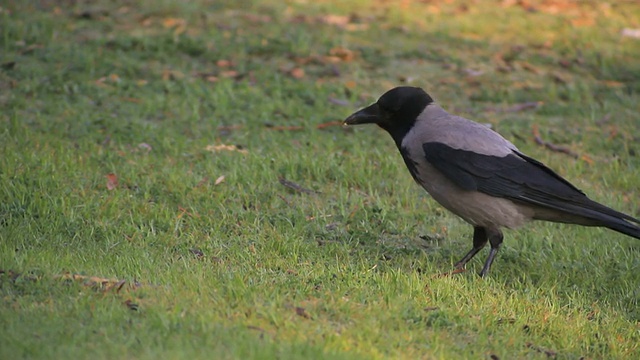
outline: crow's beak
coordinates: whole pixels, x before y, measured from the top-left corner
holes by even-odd
[[[377,123],[381,120],[379,107],[377,103],[371,105],[358,111],[351,115],[344,121],[344,125],[353,125],[362,124]]]

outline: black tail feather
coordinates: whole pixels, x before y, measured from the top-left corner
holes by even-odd
[[[621,233],[635,238],[640,239],[640,226],[631,223],[624,220],[619,219],[615,219],[615,221],[607,221],[602,225],[610,229]]]

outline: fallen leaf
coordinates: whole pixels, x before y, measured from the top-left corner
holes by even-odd
[[[356,87],[357,83],[355,81],[351,80],[344,82],[344,86],[348,89],[354,89]]]
[[[573,19],[570,21],[573,27],[583,27],[592,26],[595,24],[595,20],[593,17],[589,16],[584,16],[577,18]]]
[[[237,71],[233,70],[227,70],[219,73],[220,76],[226,78],[234,78],[238,76],[239,74]]]
[[[621,35],[623,37],[628,37],[636,39],[640,39],[640,29],[638,29],[624,28],[623,30],[622,28]]]
[[[302,317],[306,319],[310,319],[311,317],[306,311],[304,308],[300,307],[296,307],[295,310],[297,315]]]
[[[589,165],[593,165],[595,162],[591,157],[585,154],[584,154],[579,158],[584,161],[588,163]]]
[[[305,72],[304,69],[297,67],[295,68],[294,68],[289,72],[290,74],[293,78],[300,79],[304,77],[305,76]]]
[[[336,57],[345,62],[347,62],[352,61],[355,57],[355,53],[352,51],[346,48],[342,47],[334,47],[336,48],[332,48],[329,52],[330,55]]]
[[[624,83],[618,81],[610,80],[605,80],[601,82],[607,87],[620,87],[624,86]]]
[[[170,18],[172,17],[163,19],[162,24],[165,28],[172,28],[186,25],[186,21],[184,19],[178,18]]]
[[[317,18],[322,22],[326,24],[339,26],[340,27],[345,27],[350,21],[350,20],[349,16],[337,15],[331,14],[321,16]]]
[[[242,148],[235,145],[229,145],[221,144],[219,145],[207,145],[205,148],[206,151],[214,152],[225,151],[234,151],[246,154],[248,153],[248,150]]]
[[[186,76],[181,72],[168,69],[164,69],[162,73],[162,80],[166,81],[171,80],[178,80],[183,78]]]
[[[223,175],[221,176],[220,176],[215,180],[214,185],[218,185],[222,183],[225,179],[225,176]]]
[[[77,281],[81,281],[83,286],[85,286],[99,289],[103,291],[110,291],[112,290],[118,293],[123,289],[125,284],[126,284],[126,280],[112,279],[95,276],[89,276],[77,274],[65,273],[66,274],[58,275],[54,276],[54,278],[59,279]],[[138,287],[138,284],[133,284],[132,288]]]
[[[117,176],[114,173],[110,173],[106,175],[107,179],[107,185],[106,185],[108,190],[114,190],[118,185],[118,180]]]
[[[524,69],[535,74],[541,74],[542,72],[541,70],[529,63],[525,61],[518,62],[523,68]]]
[[[231,66],[231,62],[228,60],[221,59],[216,62],[216,65],[219,67],[229,67]]]

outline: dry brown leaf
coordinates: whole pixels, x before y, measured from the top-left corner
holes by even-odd
[[[117,83],[121,81],[120,77],[116,74],[109,74],[111,75],[101,77],[95,81],[96,85],[107,88],[111,88],[112,87],[106,84],[108,83]]]
[[[126,280],[113,279],[105,278],[94,276],[87,276],[78,274],[74,274],[66,273],[67,274],[57,275],[53,277],[56,278],[65,280],[82,281],[83,285],[89,287],[98,288],[104,291],[116,290],[116,292],[120,292],[126,283]],[[134,285],[136,288],[137,286],[135,283]]]
[[[218,185],[222,183],[225,179],[225,176],[223,175],[221,176],[220,176],[215,180],[214,185]]]
[[[351,31],[350,32],[356,31],[365,30],[369,28],[369,24],[363,23],[349,23],[343,28],[347,31]]]
[[[322,22],[326,24],[340,26],[338,27],[343,27],[347,25],[350,21],[350,20],[349,16],[338,15],[332,14],[321,16],[317,18]]]
[[[537,75],[542,73],[542,71],[533,65],[525,61],[522,61],[518,63],[522,66],[522,68]]]
[[[219,73],[220,76],[226,78],[233,78],[238,77],[239,73],[237,71],[233,70],[227,70]]]
[[[624,83],[618,81],[610,80],[605,80],[601,82],[607,87],[620,87],[624,86]]]
[[[245,149],[239,148],[238,146],[234,145],[229,145],[222,144],[218,145],[207,145],[205,148],[206,151],[214,152],[227,151],[233,151],[238,152],[243,154],[247,154],[249,152]]]
[[[231,66],[231,62],[228,60],[221,59],[216,62],[216,65],[219,67],[229,67]]]
[[[344,82],[344,86],[348,89],[354,89],[357,85],[357,83],[355,81],[351,80]]]
[[[335,47],[330,50],[329,53],[331,56],[336,57],[342,61],[347,62],[352,61],[355,57],[355,53],[352,51],[346,48],[342,47]]]
[[[172,17],[163,19],[162,23],[163,27],[167,28],[182,27],[186,26],[186,22],[184,19],[178,18],[170,18]]]
[[[304,77],[305,76],[305,72],[304,69],[297,67],[295,68],[294,68],[289,72],[290,74],[293,78],[300,79]]]
[[[580,17],[573,19],[570,21],[573,27],[583,27],[592,26],[595,24],[595,20],[593,17],[589,16],[580,16]]]
[[[185,75],[182,72],[168,69],[164,69],[162,73],[162,80],[166,81],[171,80],[175,80],[184,78]]]
[[[302,307],[296,307],[295,310],[297,315],[302,317],[306,319],[311,319],[311,317],[306,310]]]
[[[579,158],[584,161],[588,163],[590,165],[592,165],[596,162],[589,156],[590,155],[584,154]]]
[[[260,14],[247,13],[242,15],[242,17],[251,22],[256,23],[268,23],[272,20],[270,16],[261,14]]]
[[[106,185],[108,190],[114,190],[118,185],[118,179],[115,173],[110,173],[106,175],[107,179],[107,183]]]

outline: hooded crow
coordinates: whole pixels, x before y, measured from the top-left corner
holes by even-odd
[[[391,134],[412,177],[440,204],[473,226],[473,247],[454,267],[461,269],[489,242],[491,250],[479,275],[486,276],[503,241],[502,228],[517,228],[532,220],[540,220],[589,226],[601,226],[640,239],[640,220],[600,204],[590,199],[580,190],[542,163],[520,152],[512,143],[484,125],[448,113],[436,103],[423,89],[414,87],[397,87],[382,95],[377,102],[349,116],[344,123],[350,125],[374,123]]]

